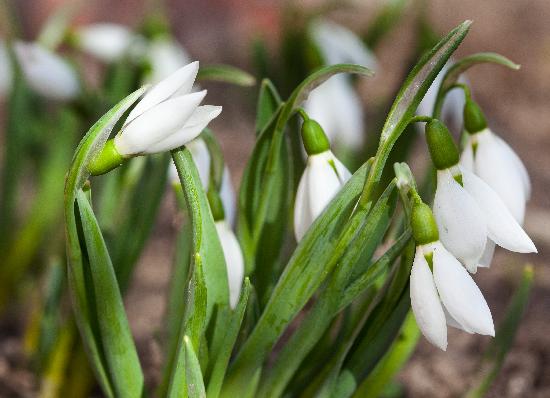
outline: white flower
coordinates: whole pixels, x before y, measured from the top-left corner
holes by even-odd
[[[456,327],[470,333],[494,336],[494,326],[490,310],[482,294],[476,284],[457,259],[445,249],[441,242],[437,241],[430,244],[417,247],[410,278],[410,290],[411,304],[418,326],[425,337],[433,344],[443,350],[447,349],[447,325]],[[425,256],[433,253],[433,274],[431,271]]]
[[[346,168],[333,154],[330,150],[318,154],[310,155],[308,158],[306,167],[300,180],[296,196],[294,215],[294,228],[296,240],[300,241],[314,221],[321,213],[332,199],[351,176],[351,174]]]
[[[0,99],[8,96],[12,86],[13,80],[13,76],[11,60],[6,46],[4,41],[0,39]]]
[[[362,104],[348,76],[338,75],[333,77],[312,91],[304,106],[308,114],[319,123],[328,134],[330,141],[348,148],[354,148],[361,147],[364,143],[364,117]],[[310,32],[324,59],[325,64],[350,63],[359,64],[374,69],[376,65],[376,58],[356,35],[348,29],[330,21],[318,20],[311,24]]]
[[[437,170],[437,186],[434,202],[434,214],[438,225],[441,241],[467,268],[471,272],[475,272],[486,247],[488,238],[505,249],[522,253],[537,252],[536,248],[531,240],[511,214],[498,195],[482,180],[464,168],[460,168],[458,172],[450,169]],[[456,181],[452,175],[462,175],[463,187]]]
[[[340,144],[346,148],[356,148],[361,147],[364,143],[364,134],[365,130],[364,117],[361,101],[347,77],[343,75],[337,75],[332,77],[311,92],[304,106],[307,113],[320,124],[327,133],[329,139],[337,145]]]
[[[211,157],[206,143],[202,138],[198,137],[185,145],[190,151],[198,171],[203,189],[207,190],[209,185],[211,168]],[[220,190],[220,197],[222,202],[225,215],[225,219],[229,221],[230,225],[234,225],[236,212],[235,194],[229,170],[226,165],[223,172]],[[169,178],[172,183],[178,183],[180,182],[175,165],[172,161],[169,170]]]
[[[487,128],[474,134],[469,134],[467,143],[461,156],[461,165],[471,171],[491,187],[500,197],[518,223],[522,225],[524,220],[526,203],[531,194],[531,185],[528,173],[523,163],[510,146],[490,130]]]
[[[454,126],[460,126],[462,119],[462,114],[465,102],[465,96],[463,90],[459,89],[452,89],[445,97],[445,101],[441,110],[441,114],[440,119]],[[432,115],[439,88],[445,74],[449,68],[449,64],[445,64],[445,65],[436,77],[417,108],[416,115]],[[464,77],[460,77],[458,82],[466,83],[466,79]],[[418,125],[420,129],[422,127]]]
[[[224,254],[227,270],[230,298],[230,305],[233,310],[238,302],[244,276],[244,260],[241,248],[235,235],[228,224],[225,220],[220,220],[215,223],[216,228]]]
[[[207,126],[209,122],[220,114],[222,107],[209,105],[198,106],[206,94],[206,90],[200,92],[190,93],[199,67],[198,62],[193,62],[174,73],[151,88],[129,114],[121,130],[114,139],[115,148],[123,157],[167,151],[184,145],[196,137]]]
[[[132,44],[137,38],[130,29],[122,25],[111,23],[97,23],[78,28],[75,33],[77,41],[77,45],[85,52],[99,59],[104,62],[109,63],[118,60],[127,54]]]
[[[80,87],[77,75],[69,63],[54,53],[36,43],[15,42],[14,48],[18,63],[20,64],[23,74],[29,86],[39,94],[51,99],[63,101],[73,99],[80,93]]]
[[[149,45],[147,56],[151,66],[151,74],[148,79],[149,82],[156,83],[165,78],[183,66],[190,62],[190,57],[183,47],[176,41],[168,37],[153,40]]]

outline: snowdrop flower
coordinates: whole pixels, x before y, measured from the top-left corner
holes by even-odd
[[[475,273],[486,248],[488,238],[500,246],[509,250],[522,253],[537,252],[536,247],[509,211],[506,206],[495,191],[481,179],[458,164],[459,159],[456,147],[449,132],[443,123],[434,119],[426,124],[426,137],[431,157],[437,171],[437,186],[434,201],[434,212],[439,230],[441,241],[449,251],[463,263],[470,272]]]
[[[244,275],[244,260],[241,248],[238,241],[229,224],[223,219],[222,219],[215,222],[216,229],[218,234],[223,251],[226,264],[230,297],[229,298],[231,308],[234,309],[238,302],[242,286]]]
[[[13,80],[13,76],[11,60],[6,46],[4,41],[0,39],[0,99],[7,97],[11,89]]]
[[[296,240],[300,241],[311,225],[351,176],[351,174],[341,162],[331,153],[329,142],[320,125],[312,119],[307,118],[307,115],[303,115],[305,120],[302,126],[302,135],[304,146],[308,155],[307,164],[298,186],[295,203],[294,216],[294,228]]]
[[[364,145],[364,117],[361,100],[355,91],[348,76],[338,75],[331,78],[312,91],[304,106],[309,115],[317,121],[329,135],[330,141],[348,148],[356,148]],[[359,64],[374,69],[376,65],[376,60],[374,56],[357,36],[349,30],[335,23],[324,20],[318,20],[311,24],[311,36],[318,47],[326,65],[349,62]]]
[[[491,187],[500,197],[519,224],[523,224],[526,204],[531,194],[531,184],[527,170],[522,161],[510,146],[488,128],[485,118],[478,105],[469,99],[464,108],[465,129],[468,133],[466,145],[462,153],[460,162],[462,166],[475,174]]]
[[[190,151],[198,171],[202,186],[205,191],[209,189],[211,166],[211,156],[205,141],[199,136],[185,145]],[[234,225],[236,213],[235,192],[232,183],[228,167],[224,166],[220,190],[220,194],[226,221],[227,219],[230,225]],[[171,162],[169,170],[169,180],[173,183],[180,183],[175,164]]]
[[[411,306],[418,325],[423,335],[433,344],[445,351],[447,347],[447,325],[472,333],[495,336],[494,326],[490,310],[480,290],[472,278],[460,263],[443,245],[438,239],[438,232],[433,215],[429,207],[418,199],[413,207],[411,222],[414,237],[417,245],[410,278],[410,290]]]
[[[80,93],[80,88],[78,78],[76,73],[69,63],[54,53],[36,43],[16,42],[14,46],[15,54],[24,76],[29,86],[39,94],[51,99],[63,101],[74,99]]]
[[[157,83],[171,74],[183,66],[190,62],[190,57],[184,48],[176,41],[169,37],[162,37],[154,40],[149,43],[148,52],[147,56],[151,66],[151,73],[148,78],[148,82],[153,83]]]
[[[76,44],[80,49],[104,62],[109,63],[113,62],[121,58],[127,54],[136,37],[130,29],[122,25],[111,23],[97,23],[81,27],[75,31]]]
[[[463,90],[453,89],[445,97],[445,101],[441,110],[441,119],[454,126],[459,126],[462,118],[462,112],[465,102],[465,96]],[[417,108],[416,115],[432,115],[439,88],[443,80],[443,78],[449,68],[449,64],[445,64],[445,65],[436,77]],[[458,82],[465,83],[465,79],[461,77]]]

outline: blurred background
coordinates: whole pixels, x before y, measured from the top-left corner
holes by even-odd
[[[535,290],[516,340],[489,397],[549,397],[550,393],[550,274],[547,251],[550,246],[550,30],[550,3],[546,0],[501,0],[421,1],[408,0],[394,27],[376,41],[372,49],[378,61],[376,77],[359,82],[359,92],[367,113],[365,124],[369,124],[370,114],[392,99],[411,65],[411,59],[418,47],[417,31],[419,17],[430,24],[434,33],[443,35],[463,20],[472,19],[474,23],[468,36],[456,53],[455,59],[474,52],[491,51],[502,54],[521,65],[519,72],[488,64],[473,68],[467,75],[475,97],[485,111],[491,127],[514,147],[527,166],[533,182],[533,195],[527,209],[525,228],[539,249],[539,255],[518,255],[498,249],[490,273],[482,268],[475,277],[489,304],[497,323],[527,261],[535,266]],[[164,5],[174,35],[193,58],[205,64],[223,63],[237,66],[257,75],[258,63],[255,57],[258,40],[264,44],[275,82],[286,29],[299,29],[308,13],[318,13],[351,29],[359,35],[366,35],[372,23],[388,1],[363,0],[345,1],[203,0],[165,0]],[[125,299],[131,325],[149,382],[157,378],[161,360],[155,337],[162,317],[173,249],[173,240],[178,221],[174,219],[174,199],[167,195],[163,202],[160,215],[133,277]],[[422,339],[412,358],[399,377],[406,395],[413,397],[454,397],[463,391],[464,384],[475,377],[480,354],[488,339],[450,329],[448,352],[440,351]],[[257,88],[241,88],[213,84],[208,86],[210,98],[224,107],[223,115],[210,124],[221,142],[235,187],[238,183],[255,140],[253,119]],[[0,322],[0,396],[32,396],[36,395],[37,381],[25,358],[23,332],[27,321],[26,300],[20,300]],[[123,0],[95,0],[80,3],[74,23],[80,25],[98,22],[116,22],[136,29],[146,15],[159,7],[155,1]],[[19,22],[22,37],[30,40],[36,36],[47,17],[61,5],[76,2],[57,0],[18,0],[10,3]],[[419,139],[413,157],[413,167],[420,169],[425,164],[426,148]],[[93,81],[97,68],[91,63],[88,73]],[[288,88],[281,87],[282,96],[287,96]],[[0,31],[5,35],[6,24]]]

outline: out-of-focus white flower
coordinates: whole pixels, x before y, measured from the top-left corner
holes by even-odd
[[[156,83],[168,76],[183,66],[190,62],[190,57],[183,47],[176,41],[169,37],[164,37],[162,38],[158,38],[149,43],[147,54],[147,57],[151,66],[151,74],[148,79],[149,82]]]
[[[445,96],[445,100],[442,107],[440,119],[453,126],[460,127],[462,120],[462,112],[465,102],[465,96],[463,90],[459,89],[453,89]],[[416,115],[426,115],[431,116],[433,111],[439,88],[445,74],[449,68],[449,64],[445,64],[445,65],[436,77],[417,108]],[[466,79],[462,75],[459,79],[459,83],[466,83]]]
[[[9,54],[6,46],[4,41],[0,39],[0,99],[8,96],[12,86],[13,80],[13,75],[12,66]]]
[[[74,99],[80,93],[80,87],[77,75],[75,71],[68,62],[56,54],[36,43],[15,42],[14,48],[17,60],[22,70],[24,76],[29,86],[39,94],[51,99],[63,101]]]
[[[78,47],[88,54],[93,56],[104,62],[108,63],[113,62],[121,58],[127,54],[132,44],[136,39],[136,35],[128,28],[122,25],[111,23],[97,23],[78,28],[75,32]]]
[[[528,173],[522,161],[508,144],[487,128],[482,131],[468,135],[467,142],[461,156],[461,165],[471,171],[484,181],[498,194],[518,223],[523,224],[526,204],[531,194],[531,185]]]
[[[196,138],[209,122],[220,114],[222,107],[210,105],[198,106],[206,95],[206,91],[190,93],[199,67],[198,62],[193,62],[177,71],[151,88],[129,114],[121,130],[114,139],[114,145],[117,152],[124,157],[167,151],[181,146]]]
[[[198,137],[185,145],[190,151],[198,171],[203,189],[207,190],[209,186],[211,169],[211,156],[206,143],[202,138]],[[234,225],[236,211],[235,194],[230,175],[229,169],[226,165],[223,172],[220,190],[220,197],[222,202],[226,220],[232,225]],[[175,165],[171,162],[169,170],[169,180],[173,183],[179,183],[179,177]]]
[[[418,326],[425,337],[433,344],[443,350],[447,349],[447,325],[461,329],[467,332],[495,336],[494,326],[490,310],[482,294],[476,284],[457,259],[445,249],[441,242],[437,241],[426,245],[417,246],[410,278],[410,290],[411,304]],[[433,274],[425,257],[431,258],[433,265]]]
[[[441,241],[456,257],[462,261],[470,272],[475,272],[486,247],[488,238],[500,246],[511,251],[523,253],[537,252],[536,248],[531,240],[511,214],[506,206],[494,190],[478,177],[464,168],[459,168],[458,172],[450,169],[438,170],[437,175],[437,186],[434,202],[434,213],[439,228]],[[455,179],[455,175],[461,177],[463,185],[459,184]]]
[[[304,106],[308,114],[313,118],[319,122],[326,132],[331,142],[349,148],[360,148],[364,143],[365,139],[364,134],[365,130],[364,117],[361,101],[347,77],[342,75],[337,75],[332,77],[311,92]]]
[[[333,77],[312,91],[304,106],[309,115],[320,123],[327,133],[331,141],[347,148],[354,148],[361,147],[364,142],[364,116],[361,101],[354,89],[348,76],[338,75]],[[360,64],[375,70],[376,64],[376,58],[357,36],[351,30],[329,21],[320,19],[313,22],[310,29],[311,36],[318,47],[324,60],[325,64],[350,63]]]
[[[299,183],[295,201],[294,218],[294,229],[296,240],[300,241],[311,225],[351,176],[351,174],[347,169],[333,154],[330,150],[308,156],[306,167]]]
[[[238,302],[242,286],[244,275],[244,260],[241,248],[235,235],[226,221],[224,219],[215,222],[215,224],[218,235],[223,251],[226,263],[228,280],[230,297],[230,305],[233,310]]]

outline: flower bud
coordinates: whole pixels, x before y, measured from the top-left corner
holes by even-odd
[[[439,170],[447,169],[459,163],[459,152],[447,127],[440,121],[436,119],[432,119],[430,122],[426,123],[425,131],[429,152],[435,167]]]
[[[106,173],[120,166],[123,162],[124,158],[117,150],[113,139],[109,139],[104,146],[100,152],[88,163],[87,168],[91,175],[101,175]]]
[[[315,155],[326,151],[330,149],[330,145],[329,141],[320,124],[314,120],[308,119],[303,122],[301,130],[302,138],[305,149],[308,155]]]
[[[475,102],[470,99],[467,99],[464,108],[464,126],[465,130],[472,134],[479,132],[483,130],[487,127],[487,123],[484,115],[479,106]]]
[[[432,211],[429,206],[424,203],[418,198],[413,205],[411,217],[411,225],[413,236],[417,245],[425,245],[437,241],[439,238],[439,234],[436,222]]]

